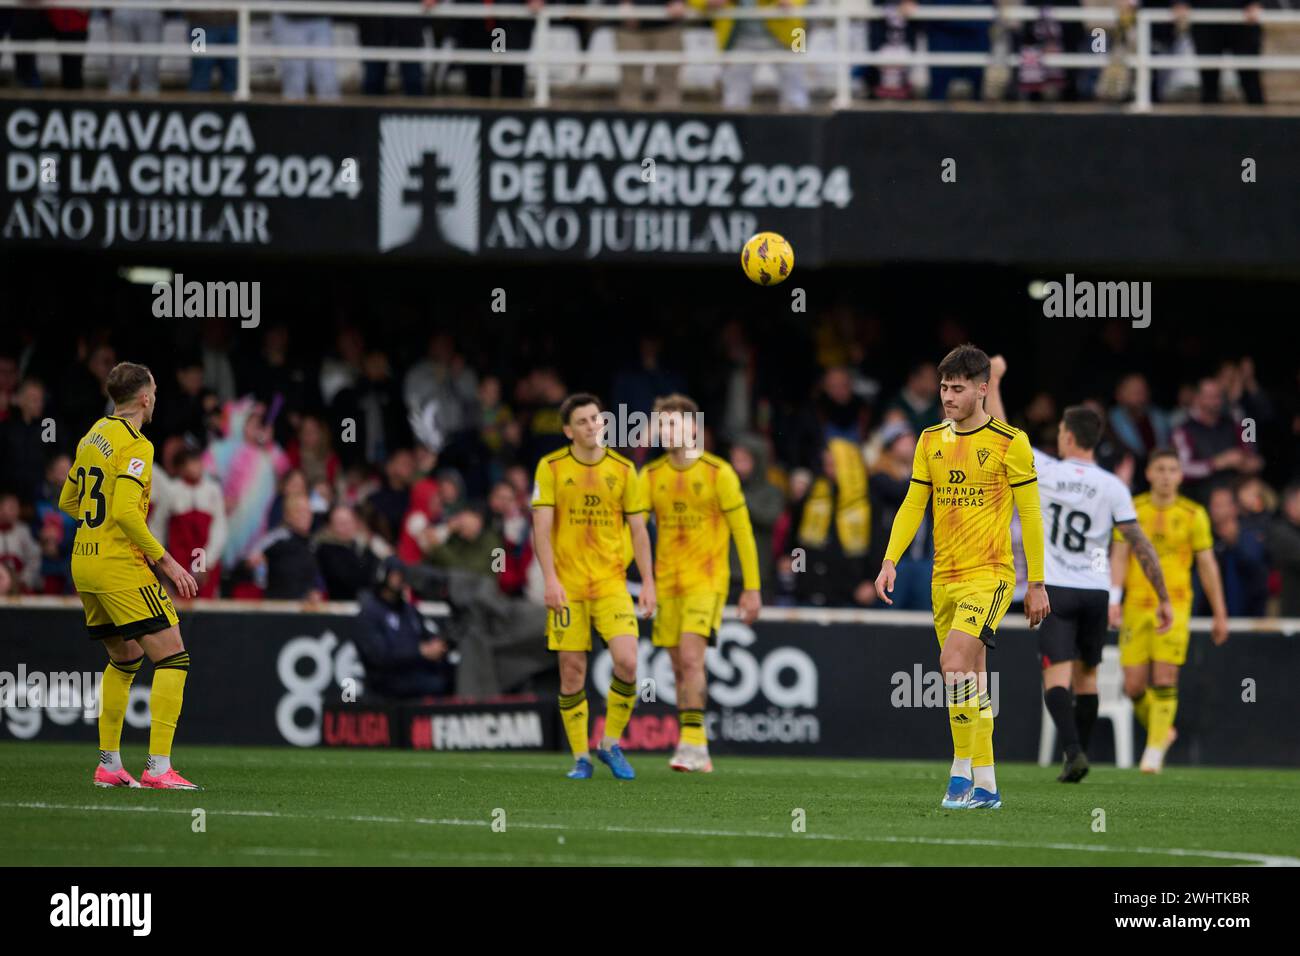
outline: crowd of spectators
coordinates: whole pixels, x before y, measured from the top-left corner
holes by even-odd
[[[358,325],[344,324],[317,355],[306,346],[314,333],[276,323],[232,346],[228,322],[205,321],[198,348],[152,364],[158,388],[157,414],[145,431],[156,453],[149,525],[180,563],[193,568],[204,597],[355,600],[394,559],[404,568],[488,576],[509,599],[541,604],[541,577],[532,546],[529,495],[538,458],[565,443],[557,407],[572,385],[557,368],[542,363],[509,375],[471,361],[449,332],[429,334],[423,355],[379,348]],[[815,366],[805,394],[772,374],[739,322],[721,324],[707,380],[673,367],[656,335],[642,335],[630,362],[610,374],[603,387],[609,408],[648,412],[656,395],[683,390],[699,396],[705,411],[705,445],[728,458],[739,474],[759,545],[765,602],[784,605],[867,606],[894,513],[906,494],[918,432],[941,419],[935,365],[920,360],[887,385],[851,341],[836,339],[833,317],[813,330]],[[1183,463],[1184,493],[1208,507],[1231,615],[1300,614],[1300,410],[1287,382],[1266,392],[1250,358],[1224,360],[1157,402],[1146,372],[1118,371],[1086,398],[1109,423],[1097,457],[1137,493],[1145,490],[1144,465],[1151,450],[1172,444]],[[107,330],[78,342],[78,359],[42,382],[39,346],[0,347],[0,578],[4,593],[70,594],[69,559],[75,526],[56,506],[79,436],[110,408],[102,383],[118,356]],[[1058,387],[1007,399],[1013,420],[1037,447],[1053,452],[1061,399]],[[899,569],[897,606],[927,608],[931,533],[923,527]],[[868,540],[841,541],[834,515],[854,488],[865,488],[870,508]],[[624,451],[642,463],[659,451],[632,447]]]
[[[1020,22],[918,20],[913,16],[921,5],[985,6],[989,0],[906,0],[883,5],[884,18],[853,25],[863,47],[907,56],[925,43],[930,53],[1014,53],[1021,59],[995,92],[988,91],[984,66],[934,66],[923,89],[907,64],[861,67],[854,71],[865,95],[874,99],[948,98],[1068,101],[1132,96],[1130,73],[1081,21],[1060,19],[1053,11],[1079,8],[1079,0],[1040,4],[1037,19]],[[807,51],[809,22],[800,12],[808,0],[618,0],[626,17],[613,21],[580,20],[576,25],[588,50],[596,49],[591,37],[598,28],[613,26],[613,45],[623,51],[681,51],[684,44],[683,22],[689,10],[713,12],[712,25],[719,49],[747,52]],[[334,20],[352,19],[361,46],[405,50],[425,47],[427,30],[435,47],[447,41],[464,50],[522,52],[532,48],[535,30],[531,19],[379,17],[333,18],[313,13],[277,12],[270,17],[270,42],[284,46],[329,48],[335,45]],[[1153,53],[1258,55],[1263,47],[1259,0],[1194,0],[1173,3],[1174,22],[1155,26],[1152,39]],[[92,9],[42,8],[39,2],[16,8],[0,8],[0,39],[85,41]],[[649,86],[640,65],[622,68],[617,96],[621,108],[677,108],[682,100],[678,67],[656,66]],[[447,91],[445,70],[427,75],[424,63],[397,62],[397,85],[389,85],[392,62],[366,61],[361,68],[360,92],[379,96],[398,89],[405,96],[435,95]],[[336,60],[319,57],[278,61],[279,80],[285,97],[335,99],[342,93]],[[476,97],[522,98],[527,94],[524,64],[462,64],[464,93]],[[156,94],[160,89],[159,56],[113,55],[108,63],[108,92]],[[113,43],[161,43],[164,33],[165,10],[111,10],[107,34]],[[239,39],[233,11],[186,11],[187,45],[233,44]],[[188,90],[233,92],[236,81],[234,58],[200,55],[192,59]],[[720,100],[726,109],[745,109],[752,102],[756,64],[730,63],[719,72]],[[797,111],[810,107],[810,71],[803,64],[780,63],[778,90],[781,107]],[[1123,15],[1109,37],[1119,50],[1137,47],[1132,18],[1135,0],[1116,0]],[[1186,14],[1194,7],[1241,8],[1240,24],[1189,24]],[[17,54],[13,66],[15,84],[29,89],[43,83],[34,54]],[[84,88],[83,55],[61,54],[60,85],[65,89]],[[1046,65],[1044,56],[1061,53],[1100,54],[1095,68],[1069,69]],[[1191,79],[1204,103],[1221,99],[1220,70],[1203,70]],[[1259,70],[1238,70],[1241,97],[1250,104],[1264,103]],[[1169,96],[1179,71],[1152,71],[1152,99]],[[727,9],[776,7],[774,18],[760,20],[727,16]],[[412,0],[412,9],[454,3],[458,0]],[[667,18],[644,19],[647,9],[667,12]],[[526,0],[535,13],[545,0]],[[1159,0],[1147,6],[1171,6]]]

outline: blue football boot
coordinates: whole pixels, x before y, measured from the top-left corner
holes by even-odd
[[[940,806],[945,809],[966,809],[969,803],[973,788],[973,781],[969,778],[957,776],[951,776],[947,791]]]
[[[609,766],[616,779],[627,780],[635,779],[635,772],[624,755],[620,746],[616,742],[609,750],[597,749],[595,754],[599,760]]]

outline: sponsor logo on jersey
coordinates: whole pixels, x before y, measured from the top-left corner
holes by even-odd
[[[934,459],[942,459],[942,454],[941,450],[937,450],[932,457]]]
[[[976,618],[972,616],[965,619],[965,623],[971,624],[973,625],[977,623]]]
[[[958,469],[950,470],[949,479],[949,483],[954,484],[960,484],[966,480],[966,475],[964,471]]]
[[[975,605],[968,601],[963,601],[958,606],[958,610],[971,611],[977,614],[981,614],[986,611],[983,607]]]
[[[129,462],[127,468],[128,473],[135,477],[139,478],[143,474],[145,463],[142,459],[136,458],[132,458]]]
[[[593,495],[589,494],[584,496],[584,505],[587,507],[595,507],[600,505],[601,500],[599,495]]]

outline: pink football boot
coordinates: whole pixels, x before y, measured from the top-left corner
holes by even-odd
[[[142,773],[139,785],[145,788],[188,790],[201,790],[202,788],[185,779],[174,768],[170,768],[165,772],[154,777],[147,769]]]
[[[94,786],[102,788],[116,788],[121,787],[138,788],[142,785],[123,768],[116,771],[109,771],[99,764],[96,768],[93,778]]]

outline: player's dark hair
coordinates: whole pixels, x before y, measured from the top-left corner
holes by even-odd
[[[599,410],[603,410],[603,404],[597,396],[591,393],[580,392],[572,394],[565,398],[560,406],[559,412],[562,424],[568,425],[573,411],[579,407],[594,404]]]
[[[1063,425],[1072,435],[1080,448],[1089,451],[1096,448],[1100,441],[1104,426],[1102,418],[1094,409],[1081,405],[1066,407],[1062,417]]]
[[[1147,465],[1151,465],[1156,461],[1162,458],[1172,458],[1177,461],[1181,461],[1179,456],[1177,450],[1169,446],[1162,446],[1154,449],[1150,452],[1147,461]]]
[[[963,344],[953,349],[939,364],[938,371],[941,380],[967,379],[979,383],[988,381],[990,377],[991,362],[987,354],[980,349],[970,344]]]
[[[146,366],[122,361],[112,368],[106,380],[106,390],[115,406],[129,403],[135,399],[140,391],[148,386],[152,378],[152,374]]]

